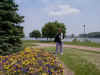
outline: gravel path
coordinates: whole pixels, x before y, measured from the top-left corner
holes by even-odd
[[[63,47],[68,48],[74,48],[84,50],[88,50],[100,52],[100,48],[97,48],[84,46],[71,45],[63,45]],[[35,43],[41,47],[45,47],[56,46],[56,44],[52,44],[42,43]]]

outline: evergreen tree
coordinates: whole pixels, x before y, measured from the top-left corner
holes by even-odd
[[[0,55],[6,55],[12,53],[10,52],[15,52],[19,50],[21,50],[19,49],[23,46],[21,45],[22,43],[20,39],[23,35],[23,27],[19,25],[22,21],[23,23],[23,19],[24,17],[19,15],[17,12],[18,10],[18,5],[16,4],[15,3],[13,0],[0,0]]]

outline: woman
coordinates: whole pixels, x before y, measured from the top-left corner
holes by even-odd
[[[64,35],[63,35],[61,27],[60,29],[59,27],[58,32],[55,38],[56,46],[56,54],[58,54],[58,50],[60,46],[60,54],[63,55],[63,44],[62,40],[64,39]]]

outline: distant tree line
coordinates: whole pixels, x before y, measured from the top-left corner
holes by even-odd
[[[34,30],[28,35],[31,37],[38,38],[42,37],[43,38],[47,38],[48,41],[48,38],[54,38],[56,35],[58,31],[58,28],[61,28],[62,30],[63,35],[64,33],[64,37],[66,32],[66,28],[64,24],[65,23],[61,23],[57,21],[53,22],[49,22],[45,24],[41,30],[43,30],[41,32],[38,30]]]
[[[96,38],[100,38],[100,32],[90,32],[92,33],[84,34],[79,34],[79,37],[83,37]]]

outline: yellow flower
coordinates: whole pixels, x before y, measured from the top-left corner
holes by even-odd
[[[54,69],[51,69],[51,72],[54,72]]]
[[[39,70],[42,71],[42,67],[41,66]]]
[[[33,56],[32,58],[33,62],[35,59]]]
[[[29,68],[29,71],[27,72],[32,73],[38,71],[42,71],[43,69],[43,67],[44,66],[47,66],[45,65],[47,64],[59,67],[59,71],[58,69],[59,72],[63,72],[62,69],[63,71],[62,64],[58,64],[58,65],[54,63],[56,59],[55,58],[52,54],[50,54],[47,52],[41,52],[43,51],[37,48],[31,48],[33,49],[29,48],[25,48],[24,51],[21,51],[17,53],[15,53],[9,56],[0,56],[0,60],[1,58],[0,63],[2,59],[3,60],[6,60],[4,59],[9,58],[7,61],[2,64],[3,67],[6,71],[6,73],[10,73],[10,72],[14,74],[16,73],[14,72],[19,72],[20,74],[21,70],[22,67]],[[41,66],[39,66],[38,60],[45,60],[47,61],[43,61],[42,65],[43,65],[43,66]],[[53,72],[53,75],[57,74],[56,73],[54,69],[52,67],[51,71]],[[45,73],[41,73],[41,75],[48,75],[48,73],[44,72]],[[34,66],[36,65],[40,67],[41,68],[35,69],[38,68]],[[46,70],[48,70],[48,67],[46,67]],[[37,55],[40,54],[41,56],[41,57]],[[17,71],[15,71],[16,69],[17,67]],[[2,73],[2,71],[0,72],[1,73]],[[36,57],[38,58],[35,58]],[[3,74],[0,74],[1,75]]]
[[[12,71],[15,73],[16,73],[16,71]]]
[[[46,64],[50,64],[47,62],[43,63]]]
[[[10,65],[4,65],[4,69],[9,69]]]
[[[42,75],[47,75],[47,73],[42,73]]]
[[[31,49],[30,48],[26,48],[25,51],[26,52],[31,52]]]
[[[18,69],[18,72],[20,72],[22,71]]]
[[[11,64],[12,65],[14,65],[17,61],[18,60],[14,60]]]
[[[26,60],[22,63],[25,65],[29,64],[30,62],[27,60]]]
[[[62,67],[62,64],[59,64],[59,67]]]
[[[9,73],[11,70],[12,69],[8,69]]]
[[[13,58],[10,58],[10,61],[13,61]]]

